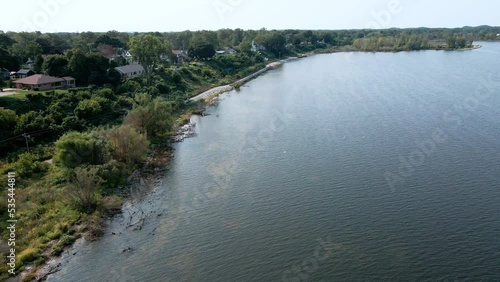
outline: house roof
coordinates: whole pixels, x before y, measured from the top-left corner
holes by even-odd
[[[64,82],[65,80],[66,79],[39,74],[35,74],[35,75],[14,81],[15,84],[34,85],[39,85],[53,83],[60,82]]]
[[[128,65],[114,68],[117,70],[117,71],[123,74],[126,74],[136,72],[143,72],[144,70],[143,66],[142,66],[138,64],[130,64],[132,65]]]
[[[120,52],[121,56],[126,58],[128,57],[132,57],[131,53],[128,51],[124,49],[120,49]]]
[[[67,81],[72,80],[77,80],[75,78],[67,76],[68,77],[63,77],[63,79]]]
[[[105,44],[100,44],[98,47],[99,52],[105,57],[108,58],[113,58],[118,56],[117,53],[113,47],[113,46]]]
[[[33,72],[32,70],[28,69],[21,69],[16,73],[19,74],[28,74],[29,72]]]

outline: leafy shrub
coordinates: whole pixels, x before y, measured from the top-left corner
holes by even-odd
[[[96,210],[99,196],[97,192],[100,186],[104,181],[103,179],[98,176],[98,170],[95,168],[90,168],[86,169],[82,168],[76,168],[73,179],[69,182],[68,191],[74,201],[75,204],[80,211],[90,214]]]
[[[72,132],[70,132],[61,137],[55,144],[55,155],[54,160],[57,165],[67,168],[75,168],[82,165],[98,165],[106,163],[109,158],[109,148],[107,142],[101,139],[95,134]]]
[[[16,173],[19,177],[24,178],[28,178],[33,176],[37,174],[47,172],[49,168],[49,164],[42,162],[40,162],[37,156],[31,153],[27,152],[19,155],[18,160],[14,163],[10,165],[10,170]]]
[[[16,125],[17,119],[18,118],[15,112],[11,110],[0,107],[0,132],[5,131],[9,131],[14,130]]]
[[[145,158],[145,155],[149,146],[149,143],[146,137],[138,132],[132,127],[128,125],[123,125],[123,126],[112,128],[114,129],[109,130],[108,135],[107,135],[112,148],[112,152],[114,159],[126,163],[130,165],[142,162]]]

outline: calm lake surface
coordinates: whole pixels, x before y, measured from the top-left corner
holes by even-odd
[[[144,198],[128,206],[123,215],[114,218],[101,241],[82,244],[63,256],[63,269],[49,277],[48,281],[424,281],[500,280],[500,43],[482,43],[483,49],[455,52],[433,51],[389,53],[344,53],[315,56],[289,63],[222,97],[220,104],[209,109],[210,117],[195,118],[197,136],[177,145],[174,159],[161,183],[154,186]],[[143,230],[132,230],[141,225]]]

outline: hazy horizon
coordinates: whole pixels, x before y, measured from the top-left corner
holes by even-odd
[[[376,0],[366,4],[362,0],[342,1],[333,1],[315,0],[292,3],[280,0],[269,3],[263,0],[192,0],[170,3],[157,0],[143,0],[140,6],[116,1],[101,1],[91,0],[84,2],[72,0],[27,0],[23,6],[23,12],[19,14],[12,13],[5,15],[0,30],[19,32],[23,31],[60,32],[82,32],[86,31],[101,32],[112,30],[124,32],[174,32],[188,30],[217,30],[227,28],[233,29],[256,30],[263,28],[282,30],[286,29],[323,30],[409,28],[458,28],[466,26],[500,26],[500,21],[496,11],[500,10],[500,4],[490,0],[479,0],[474,2],[458,3],[448,0],[437,3],[427,0],[417,2],[410,0]],[[2,7],[7,11],[15,11],[19,6],[13,2],[5,2]]]

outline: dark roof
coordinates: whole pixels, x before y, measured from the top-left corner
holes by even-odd
[[[14,81],[15,84],[34,85],[39,85],[53,83],[60,82],[64,82],[65,80],[66,79],[44,75],[38,74],[36,74],[25,78]]]
[[[128,65],[114,68],[117,70],[117,71],[123,74],[125,74],[137,72],[143,72],[144,70],[143,66],[142,66],[138,64],[130,64],[132,65]]]
[[[19,74],[28,74],[29,72],[34,73],[32,70],[28,69],[21,69],[16,73]]]

